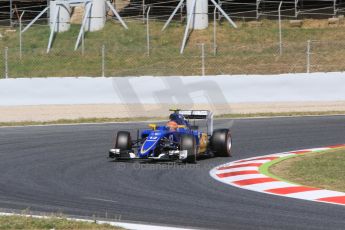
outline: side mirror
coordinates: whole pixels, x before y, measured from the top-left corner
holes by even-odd
[[[156,130],[157,126],[156,124],[150,124],[148,125],[149,127],[150,128],[154,130]]]

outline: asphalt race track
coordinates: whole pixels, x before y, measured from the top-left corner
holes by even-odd
[[[0,128],[0,207],[4,209],[28,210],[44,212],[61,212],[68,215],[120,218],[124,221],[139,221],[163,224],[214,229],[345,229],[345,207],[274,196],[230,187],[211,178],[209,172],[213,167],[226,162],[255,156],[292,150],[345,143],[345,116],[334,116],[332,117],[313,117],[235,120],[219,120],[215,122],[216,128],[232,126],[234,146],[232,158],[218,158],[201,160],[196,165],[127,163],[113,162],[106,158],[108,149],[112,146],[112,137],[115,130],[130,129],[135,133],[135,128],[144,128],[147,124],[113,124],[66,126],[30,127]]]

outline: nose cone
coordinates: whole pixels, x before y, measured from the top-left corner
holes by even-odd
[[[142,146],[140,150],[140,154],[141,156],[145,156],[149,155],[149,154],[155,147],[158,141],[159,140],[151,140],[149,139],[145,141]]]

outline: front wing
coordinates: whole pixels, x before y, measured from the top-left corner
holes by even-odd
[[[112,158],[118,160],[141,160],[162,161],[172,161],[183,160],[187,159],[187,154],[188,156],[187,150],[173,150],[165,152],[163,152],[156,157],[140,157],[132,151],[129,150],[111,149],[109,151],[109,158]]]

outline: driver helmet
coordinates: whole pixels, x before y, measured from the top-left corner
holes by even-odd
[[[172,113],[169,117],[170,121],[174,121],[175,122],[179,125],[186,125],[185,118],[184,119],[183,115],[176,113]]]

